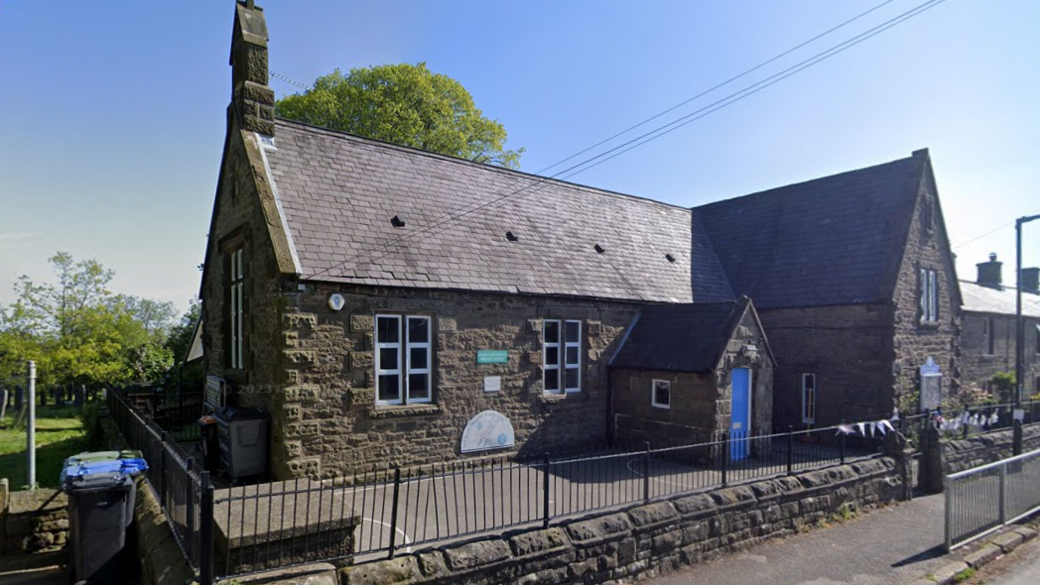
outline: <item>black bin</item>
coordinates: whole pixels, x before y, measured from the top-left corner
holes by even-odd
[[[62,487],[68,496],[69,506],[70,541],[72,550],[72,568],[76,581],[103,584],[125,582],[121,575],[122,555],[126,539],[126,529],[130,524],[133,517],[132,507],[136,490],[134,479],[128,473],[112,472],[66,477]]]

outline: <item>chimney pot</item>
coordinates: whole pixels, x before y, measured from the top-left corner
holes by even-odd
[[[997,259],[997,254],[991,252],[989,255],[989,261],[991,262],[995,262]]]

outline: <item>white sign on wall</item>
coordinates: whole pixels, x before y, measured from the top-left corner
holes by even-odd
[[[484,392],[499,392],[501,389],[501,376],[484,376]]]
[[[462,437],[460,451],[464,453],[509,448],[514,446],[514,432],[511,424],[507,418],[500,413],[492,410],[486,410],[473,417],[465,427]]]
[[[330,295],[328,299],[328,305],[332,311],[337,312],[341,310],[345,305],[345,299],[341,294],[335,293]]]
[[[923,411],[928,411],[938,409],[942,401],[942,377],[941,368],[936,364],[930,355],[926,360],[925,364],[920,367],[920,406]]]

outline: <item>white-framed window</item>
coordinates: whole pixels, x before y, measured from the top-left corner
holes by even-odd
[[[545,393],[554,394],[577,392],[581,390],[581,320],[561,320],[545,319],[543,323],[543,385]]]
[[[811,424],[815,423],[815,417],[817,401],[817,391],[815,374],[809,373],[802,373],[802,389],[801,393],[802,397],[802,409],[801,414],[802,422],[806,424]]]
[[[937,274],[935,270],[931,269],[921,268],[919,272],[920,310],[920,322],[936,323],[939,319],[938,300],[938,289]]]
[[[376,404],[389,405],[411,403],[427,403],[432,401],[432,318],[424,315],[394,315],[380,314],[375,316],[375,346]]]
[[[653,379],[651,391],[651,406],[659,408],[670,409],[671,381],[665,380]]]
[[[231,369],[245,369],[244,356],[243,321],[244,313],[244,265],[243,246],[239,245],[226,253],[226,264],[228,268],[228,278],[227,315],[226,320],[229,358],[228,363]]]

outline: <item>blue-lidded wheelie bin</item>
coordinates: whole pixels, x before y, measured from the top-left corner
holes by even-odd
[[[148,467],[142,458],[120,460],[80,461],[72,462],[61,471],[61,489],[68,495],[69,527],[69,540],[72,551],[70,568],[76,582],[99,583],[119,583],[124,581],[120,574],[123,565],[121,556],[126,540],[126,530],[133,520],[133,508],[136,491],[134,477]]]

